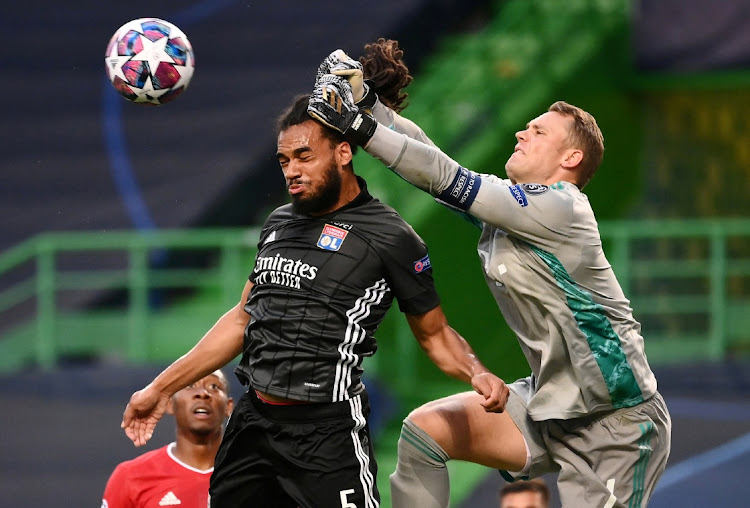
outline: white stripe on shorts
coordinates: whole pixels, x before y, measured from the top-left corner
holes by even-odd
[[[373,475],[369,468],[369,455],[367,451],[363,449],[362,444],[359,438],[359,431],[364,428],[367,423],[362,410],[362,404],[361,397],[357,396],[349,400],[351,415],[355,425],[351,432],[352,441],[357,459],[360,464],[360,480],[365,496],[365,508],[378,508],[379,504],[373,493],[374,481]]]

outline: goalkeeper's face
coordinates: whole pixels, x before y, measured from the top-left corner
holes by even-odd
[[[568,180],[565,176],[566,171],[579,162],[580,150],[576,150],[570,147],[569,136],[572,125],[572,119],[555,112],[548,112],[531,121],[527,124],[525,129],[516,133],[517,143],[512,154],[506,163],[505,167],[508,178],[515,183],[528,183],[551,184],[563,179]]]
[[[292,126],[279,134],[277,153],[277,157],[282,169],[295,212],[307,215],[321,215],[332,211],[346,203],[342,199],[342,181],[343,167],[351,161],[350,149],[347,143],[336,144],[323,135],[322,128],[318,122],[309,121],[302,124]],[[342,144],[346,147],[342,154]]]

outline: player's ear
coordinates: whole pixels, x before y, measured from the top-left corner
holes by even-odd
[[[168,406],[167,404],[166,412],[171,415],[174,415],[173,400],[173,399],[171,396],[168,401]]]
[[[234,407],[234,403],[233,398],[229,397],[227,401],[226,409],[225,414],[225,418],[229,418],[231,415],[233,411]]]
[[[335,151],[337,163],[342,166],[345,166],[352,162],[353,155],[351,145],[345,141],[338,144]]]
[[[564,168],[569,169],[573,169],[577,167],[582,161],[583,157],[583,152],[579,149],[570,148],[564,151],[561,164]]]

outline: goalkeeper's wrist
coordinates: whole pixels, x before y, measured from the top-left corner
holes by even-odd
[[[345,138],[350,142],[360,146],[365,146],[370,140],[374,134],[378,124],[376,120],[369,114],[365,111],[359,110],[351,124],[344,133]]]
[[[355,103],[358,108],[366,110],[367,112],[371,114],[374,106],[377,101],[378,97],[372,87],[372,82],[369,82],[369,80],[365,80],[364,85],[364,95],[359,101]]]

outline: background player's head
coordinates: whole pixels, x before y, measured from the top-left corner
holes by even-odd
[[[167,413],[173,414],[176,422],[178,436],[186,437],[192,441],[213,439],[222,435],[224,422],[231,414],[233,407],[233,400],[229,395],[229,385],[226,377],[220,369],[191,384],[172,395]]]
[[[546,113],[530,121],[525,129],[516,133],[517,143],[513,153],[506,163],[506,175],[515,183],[530,183],[551,184],[561,180],[571,182],[582,188],[590,181],[602,161],[604,149],[603,136],[593,116],[581,109],[559,100],[551,105]]]
[[[531,480],[529,481],[518,481],[504,485],[499,492],[499,508],[549,508],[549,491],[545,483],[540,480]]]
[[[352,159],[357,145],[352,145],[346,141],[341,133],[311,118],[307,112],[309,96],[302,95],[295,98],[291,106],[278,119],[277,157],[284,175],[294,210],[298,213],[308,215],[321,215],[337,209],[353,199],[359,191],[353,169]]]

